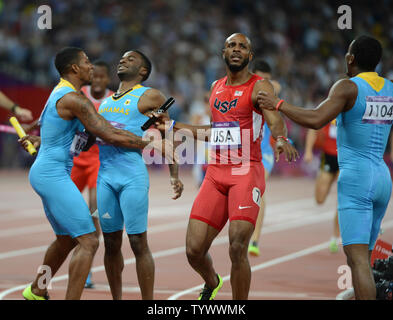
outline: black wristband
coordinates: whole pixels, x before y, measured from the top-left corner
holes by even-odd
[[[11,112],[14,113],[15,113],[15,111],[16,107],[20,107],[19,106],[18,104],[14,104],[11,108]]]

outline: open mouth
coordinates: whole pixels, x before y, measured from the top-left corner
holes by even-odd
[[[94,83],[92,83],[91,86],[91,90],[94,92],[102,92],[104,89],[102,85]]]
[[[126,69],[126,67],[122,65],[119,65],[117,70],[120,71],[122,71]]]
[[[240,62],[241,60],[241,56],[236,55],[232,55],[234,56],[231,56],[231,60],[234,62]]]

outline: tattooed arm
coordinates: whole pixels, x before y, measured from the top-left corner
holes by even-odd
[[[150,143],[150,141],[143,141],[142,138],[126,130],[117,129],[114,127],[100,115],[97,112],[93,104],[84,96],[77,93],[69,93],[59,100],[57,104],[57,109],[60,117],[66,120],[70,120],[77,117],[85,127],[87,131],[103,140],[107,143],[122,147],[142,149]]]
[[[166,152],[165,149],[173,150],[173,144],[165,140],[157,139],[152,141],[144,140],[140,137],[128,131],[114,128],[111,124],[98,114],[93,104],[84,96],[78,93],[72,92],[59,99],[56,105],[57,112],[62,119],[67,120],[71,120],[77,117],[82,123],[87,131],[96,136],[99,137],[107,143],[126,148],[135,148],[142,149],[147,146],[151,147],[160,152],[162,156],[166,157],[169,163],[177,162],[177,157],[171,152]],[[29,136],[19,142],[24,145],[26,139],[37,144],[40,143],[40,139],[35,140],[35,136]]]

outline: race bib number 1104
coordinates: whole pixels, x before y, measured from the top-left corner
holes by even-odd
[[[363,116],[362,121],[367,123],[382,124],[393,124],[393,97],[385,96],[366,96],[366,107],[365,112]]]

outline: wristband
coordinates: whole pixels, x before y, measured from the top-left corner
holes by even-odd
[[[168,132],[171,131],[174,126],[176,122],[175,120],[172,120],[172,122],[168,130]]]
[[[19,106],[18,104],[14,104],[11,108],[11,112],[14,113],[15,113],[15,111],[16,107],[20,107]]]
[[[276,111],[278,111],[280,106],[281,106],[284,101],[282,98],[281,101],[280,99],[275,108]]]
[[[284,136],[278,136],[276,140],[281,139],[282,139],[286,142],[291,144],[291,143],[290,139]]]

